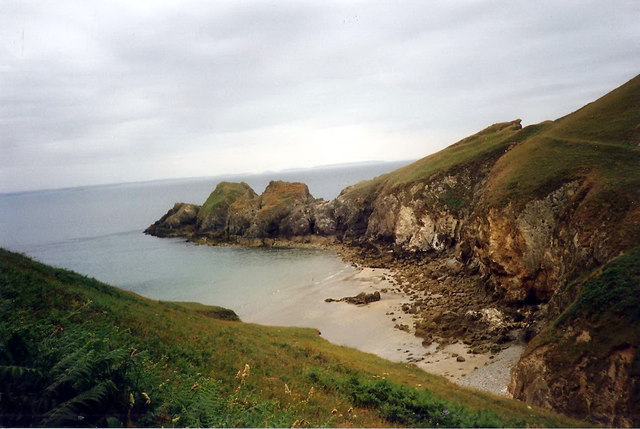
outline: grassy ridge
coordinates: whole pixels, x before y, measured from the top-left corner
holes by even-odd
[[[528,127],[521,129],[519,120],[509,122],[494,124],[481,131],[458,142],[440,151],[394,171],[357,184],[346,189],[344,194],[350,197],[366,197],[377,192],[383,188],[393,188],[418,182],[425,182],[437,174],[444,173],[495,154],[503,153],[507,147],[517,141],[537,132],[541,126]]]
[[[614,192],[620,198],[627,194],[630,200],[636,199],[640,185],[640,105],[640,75],[615,90],[575,112],[553,122],[539,133],[519,144],[499,159],[490,175],[488,200],[494,205],[503,205],[510,201],[524,201],[531,198],[538,198],[568,181],[575,180],[587,180],[593,188],[588,199],[598,200],[603,194]]]
[[[640,79],[639,75],[622,86],[579,110],[555,121],[548,121],[520,129],[519,120],[495,124],[440,151],[392,172],[347,188],[343,194],[350,198],[372,199],[381,191],[428,181],[438,175],[445,174],[486,161],[495,164],[489,174],[483,204],[493,207],[502,207],[509,203],[520,205],[546,195],[568,181],[579,180],[586,183],[591,189],[585,202],[594,206],[592,213],[586,213],[585,217],[596,214],[603,201],[619,201],[621,211],[626,211],[640,196]]]
[[[412,366],[389,362],[372,355],[329,344],[312,329],[272,328],[219,319],[230,317],[230,313],[192,303],[168,303],[153,301],[65,270],[54,269],[8,251],[0,251],[0,306],[5,316],[0,322],[0,425],[17,426],[39,425],[88,426],[92,425],[187,426],[285,426],[298,425],[383,426],[400,425],[489,426],[512,425],[574,426],[578,422],[516,402],[452,385],[441,377],[432,376]]]

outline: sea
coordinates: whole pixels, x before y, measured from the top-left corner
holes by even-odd
[[[310,286],[329,281],[351,267],[330,251],[309,249],[271,248],[246,249],[195,245],[178,238],[157,238],[143,234],[144,229],[162,216],[177,202],[202,204],[220,181],[244,181],[260,194],[271,180],[301,181],[307,184],[313,196],[329,200],[335,198],[343,188],[393,170],[409,162],[381,162],[259,174],[226,176],[93,186],[4,194],[0,194],[0,247],[25,254],[38,261],[61,268],[65,268],[153,299],[177,301],[194,301],[233,309],[244,321],[252,321],[252,315],[270,308],[281,308],[282,300],[298,295]]]

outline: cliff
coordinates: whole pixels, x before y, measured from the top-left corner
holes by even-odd
[[[578,279],[640,243],[640,75],[600,99],[565,117],[522,128],[520,120],[495,124],[438,152],[393,172],[345,189],[337,198],[330,202],[314,199],[304,185],[273,182],[259,198],[244,184],[243,204],[223,203],[222,216],[213,211],[199,213],[195,229],[190,216],[176,228],[190,238],[212,237],[219,242],[239,242],[243,240],[280,238],[312,241],[315,236],[345,244],[365,262],[398,268],[403,287],[414,297],[410,310],[420,318],[415,331],[429,342],[433,337],[459,339],[479,347],[498,347],[520,335],[529,340],[581,297],[579,288],[569,286]],[[571,393],[589,402],[591,408],[567,408],[566,399],[547,387],[557,370],[545,363],[560,345],[551,342],[544,347],[530,345],[514,374],[514,397],[586,418],[585,410],[598,409],[600,403],[607,403],[611,418],[607,423],[640,424],[637,415],[633,418],[628,397],[620,393],[636,382],[638,371],[628,371],[626,376],[603,378],[581,366],[577,370],[584,385],[593,390],[597,386],[602,395],[587,398],[585,389]],[[624,359],[635,362],[638,339],[629,337]],[[233,192],[220,184],[211,196],[227,202]],[[171,210],[155,228],[175,230]],[[526,356],[536,355],[535,365],[526,365]],[[593,357],[599,352],[588,348],[585,355]],[[530,375],[544,367],[541,375]],[[208,231],[201,225],[213,225]]]
[[[640,246],[611,261],[605,266],[570,284],[566,291],[579,296],[561,314],[549,322],[539,335],[533,339],[512,373],[510,389],[514,396],[534,405],[553,408],[568,415],[588,416],[592,420],[610,426],[637,426],[640,413],[640,356],[637,349],[640,344]]]

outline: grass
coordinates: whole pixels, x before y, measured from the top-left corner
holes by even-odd
[[[598,198],[603,194],[614,192],[628,194],[631,200],[636,199],[640,185],[640,111],[640,75],[615,90],[575,112],[548,124],[543,130],[515,147],[498,160],[490,176],[488,201],[494,206],[501,206],[511,202],[519,203],[542,196],[571,180],[588,181],[593,188],[588,198]]]
[[[201,208],[198,214],[199,222],[202,222],[205,218],[213,213],[221,212],[225,213],[232,204],[241,205],[246,205],[247,202],[258,197],[251,187],[244,182],[239,183],[225,182],[220,182],[209,196]]]
[[[602,144],[580,143],[558,140],[543,134],[516,147],[506,154],[496,163],[490,179],[488,201],[490,205],[501,206],[509,203],[524,202],[542,197],[565,183],[575,180],[583,181],[588,179],[594,186],[592,196],[620,189],[638,190],[640,185],[640,175],[637,167],[640,163],[640,151],[635,148]]]
[[[180,310],[182,309],[188,312],[194,312],[214,319],[234,321],[240,321],[238,315],[232,310],[217,306],[207,305],[195,302],[167,302],[159,301],[160,304],[176,309]]]
[[[521,129],[519,120],[510,122],[495,124],[440,151],[399,169],[371,180],[362,182],[347,189],[346,195],[350,197],[364,196],[375,192],[382,188],[394,188],[417,182],[426,182],[435,175],[451,171],[461,166],[470,164],[492,154],[502,153],[511,144],[515,143],[522,136],[534,132],[536,128],[529,128]]]
[[[573,141],[607,143],[625,146],[637,146],[640,142],[640,76],[638,76],[596,101],[587,105],[573,113],[557,120],[551,132],[557,139]]]
[[[312,329],[266,327],[222,319],[230,314],[200,304],[156,302],[77,274],[43,265],[15,253],[0,250],[0,307],[6,316],[0,320],[0,387],[4,400],[0,402],[0,426],[80,425],[197,426],[395,426],[425,426],[439,422],[449,425],[546,426],[580,426],[585,424],[514,401],[453,385],[441,377],[430,375],[413,366],[389,362],[372,355],[327,343]]]
[[[466,168],[482,180],[478,167],[483,164],[491,168],[483,197],[483,204],[490,207],[503,207],[508,204],[521,206],[534,199],[542,198],[569,181],[578,180],[590,187],[585,203],[593,209],[584,215],[597,217],[601,201],[612,200],[609,195],[615,195],[621,206],[635,204],[640,198],[640,87],[640,75],[580,110],[554,121],[548,121],[520,129],[519,121],[495,124],[440,151],[392,172],[347,188],[343,194],[346,198],[372,200],[380,192],[393,192],[399,188],[407,188],[419,183],[426,183],[438,176],[457,172]],[[465,201],[452,195],[444,195],[440,198],[445,205],[454,210],[462,207]],[[634,239],[640,239],[640,227],[625,224],[624,230],[633,229]]]

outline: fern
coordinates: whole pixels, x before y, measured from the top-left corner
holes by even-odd
[[[99,410],[101,405],[108,400],[113,393],[117,391],[117,388],[111,380],[103,380],[91,388],[78,394],[74,397],[50,410],[44,417],[41,423],[42,426],[52,426],[56,427],[63,426],[68,426],[80,423],[81,427],[86,425],[82,422],[86,418],[85,414],[93,408]]]
[[[82,385],[89,383],[96,374],[94,372],[94,363],[96,352],[95,350],[87,350],[83,347],[67,357],[52,369],[51,374],[54,378],[53,383],[48,386],[46,390],[50,392],[54,392],[70,385],[76,389],[81,388]]]
[[[30,367],[13,365],[0,365],[0,380],[16,382],[21,378],[37,376],[41,376],[43,372],[38,369]]]

